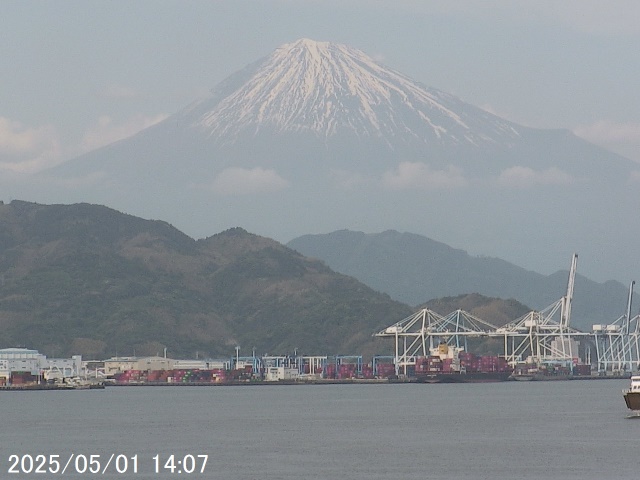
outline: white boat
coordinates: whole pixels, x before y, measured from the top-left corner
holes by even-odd
[[[628,408],[635,411],[640,411],[640,375],[631,377],[631,382],[630,386],[627,390],[623,390],[623,394],[625,402]]]

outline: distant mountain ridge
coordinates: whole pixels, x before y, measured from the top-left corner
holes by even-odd
[[[103,206],[87,204],[45,205],[15,200],[8,204],[0,203],[0,346],[28,346],[51,356],[80,354],[88,358],[103,358],[113,355],[151,355],[163,352],[165,347],[175,357],[228,356],[238,347],[262,353],[287,354],[296,349],[303,354],[390,354],[393,346],[388,342],[372,337],[373,333],[408,316],[415,309],[378,293],[353,278],[333,272],[322,262],[306,257],[270,239],[236,228],[196,241],[165,222],[138,218]],[[461,307],[499,325],[514,319],[529,308],[514,301],[482,297],[476,294],[430,301],[430,307],[445,314]]]
[[[472,257],[465,252],[416,234],[387,231],[377,234],[370,234],[343,230],[323,235],[306,235],[289,241],[288,246],[306,256],[321,259],[332,269],[354,277],[378,291],[385,292],[395,299],[409,304],[416,305],[435,299],[473,293],[506,299],[512,298],[535,309],[543,309],[566,294],[569,272],[561,271],[549,276],[529,271],[500,259],[484,257]],[[617,319],[626,309],[627,287],[615,281],[611,281],[600,284],[577,274],[572,313],[572,325],[590,331],[592,324],[609,323]]]

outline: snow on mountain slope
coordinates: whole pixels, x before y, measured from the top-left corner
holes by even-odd
[[[232,142],[244,132],[311,132],[321,138],[328,138],[340,133],[349,132],[360,138],[375,137],[382,138],[390,147],[399,142],[439,143],[440,145],[510,143],[520,135],[516,125],[465,104],[455,97],[436,90],[423,87],[400,73],[382,66],[359,50],[338,44],[301,39],[293,43],[284,45],[241,75],[243,82],[234,82],[231,78],[213,93],[212,97],[190,107],[183,112],[187,124],[224,143]]]

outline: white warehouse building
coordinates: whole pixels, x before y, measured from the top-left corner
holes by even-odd
[[[1,383],[7,384],[13,372],[27,372],[34,376],[42,376],[46,379],[53,378],[64,378],[80,376],[82,373],[82,359],[80,355],[76,355],[69,359],[63,358],[47,359],[47,357],[36,350],[21,348],[8,348],[4,349],[0,349],[0,379],[4,380]]]
[[[46,362],[46,357],[37,351],[24,348],[7,348],[5,349],[0,349],[0,377],[9,378],[11,372],[28,372],[34,375],[39,375]]]

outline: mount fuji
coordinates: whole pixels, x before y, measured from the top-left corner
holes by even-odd
[[[403,145],[411,145],[415,148],[427,147],[432,144],[451,146],[463,144],[486,145],[511,142],[520,135],[513,125],[477,110],[466,112],[463,103],[445,93],[419,85],[400,73],[383,67],[358,50],[341,45],[302,39],[292,44],[284,45],[259,64],[233,77],[216,89],[212,98],[198,104],[184,113],[187,123],[223,143],[232,142],[247,134],[255,134],[265,129],[268,134],[309,133],[327,142],[338,135],[353,136],[361,140],[383,143],[391,150]]]
[[[321,233],[343,228],[371,231],[394,229],[423,234],[479,254],[498,256],[544,274],[562,267],[574,250],[596,257],[594,270],[608,278],[627,279],[629,259],[620,257],[620,251],[628,252],[640,265],[640,248],[624,233],[640,203],[633,191],[638,184],[640,165],[580,139],[567,130],[544,130],[525,127],[501,118],[442,91],[425,86],[377,62],[359,50],[344,45],[302,39],[283,46],[221,82],[206,97],[133,136],[71,160],[42,174],[50,182],[56,179],[66,188],[47,199],[97,202],[143,217],[165,219],[192,236],[205,236],[236,225],[282,241],[307,233]]]

